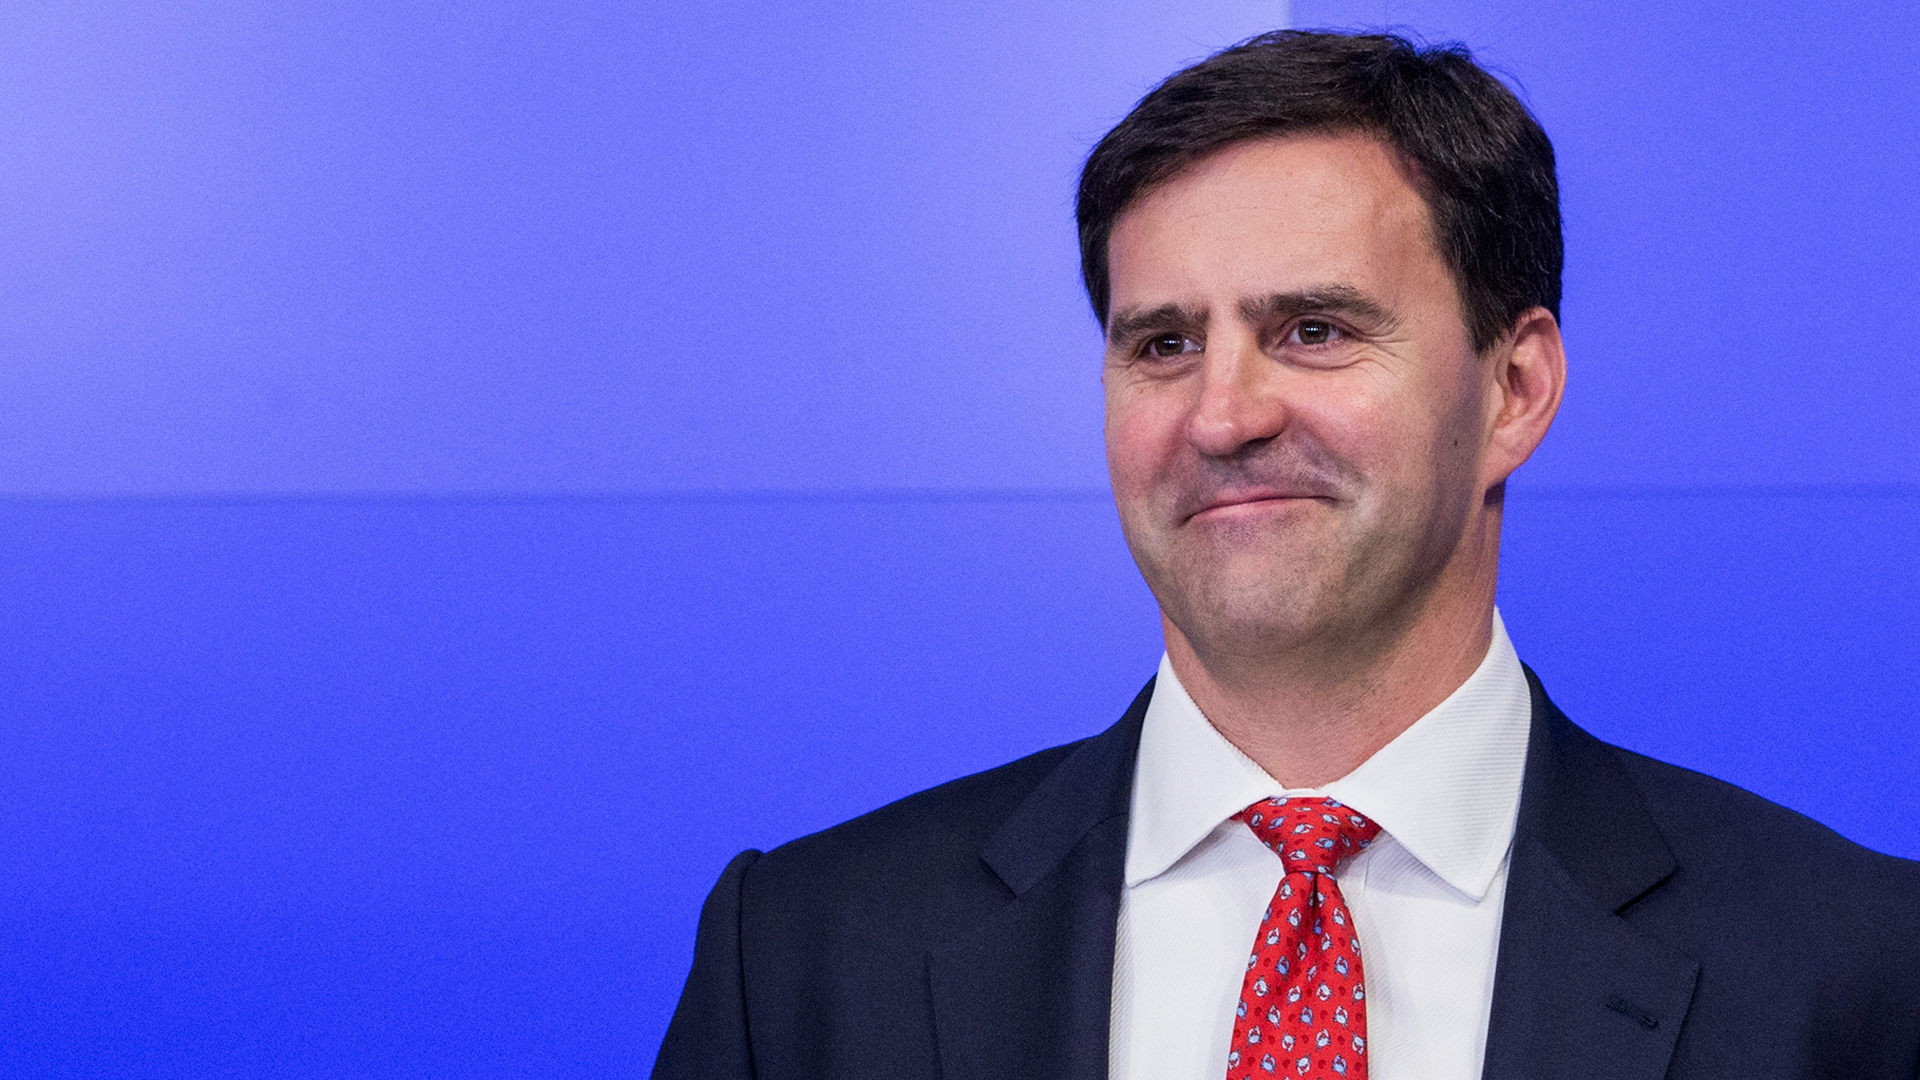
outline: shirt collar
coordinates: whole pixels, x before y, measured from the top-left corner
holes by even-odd
[[[1473,674],[1441,703],[1346,776],[1315,789],[1285,789],[1218,732],[1195,705],[1164,655],[1144,721],[1134,783],[1125,880],[1129,888],[1166,872],[1234,813],[1265,797],[1331,796],[1365,814],[1452,888],[1477,900],[1484,899],[1505,858],[1514,830],[1531,716],[1531,697],[1524,671],[1496,610],[1488,653]]]

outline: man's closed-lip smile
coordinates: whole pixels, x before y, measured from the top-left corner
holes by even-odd
[[[1306,502],[1331,500],[1331,496],[1321,492],[1303,489],[1251,488],[1225,492],[1215,496],[1198,509],[1186,515],[1189,521],[1204,517],[1222,517],[1244,513],[1280,510]]]

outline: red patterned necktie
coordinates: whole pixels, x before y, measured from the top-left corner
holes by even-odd
[[[1266,799],[1235,815],[1281,858],[1286,870],[1259,928],[1242,986],[1227,1064],[1226,1080],[1267,1080],[1276,1076],[1318,1080],[1365,1080],[1367,1075],[1365,1001],[1359,942],[1333,872],[1342,859],[1371,844],[1380,827],[1334,799]]]

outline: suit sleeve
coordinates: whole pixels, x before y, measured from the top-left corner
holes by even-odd
[[[741,896],[745,874],[762,853],[750,849],[735,857],[727,866],[703,906],[698,926],[692,969],[654,1065],[652,1080],[751,1080],[754,1074],[747,1029],[740,930]]]

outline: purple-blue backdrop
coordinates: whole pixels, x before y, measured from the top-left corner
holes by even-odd
[[[1907,5],[1687,5],[1583,2],[1252,3],[707,4],[24,0],[0,19],[0,658],[0,1075],[81,1077],[592,1076],[646,1071],[685,972],[699,899],[732,852],[781,842],[924,786],[1104,727],[1153,669],[1158,629],[1102,488],[1096,331],[1078,293],[1069,199],[1078,158],[1154,79],[1220,45],[1273,25],[1395,25],[1466,42],[1518,84],[1560,146],[1568,228],[1571,389],[1558,429],[1514,487],[1501,603],[1520,649],[1572,715],[1610,739],[1744,783],[1876,847],[1920,857],[1920,638],[1920,420],[1920,208],[1919,13]]]

